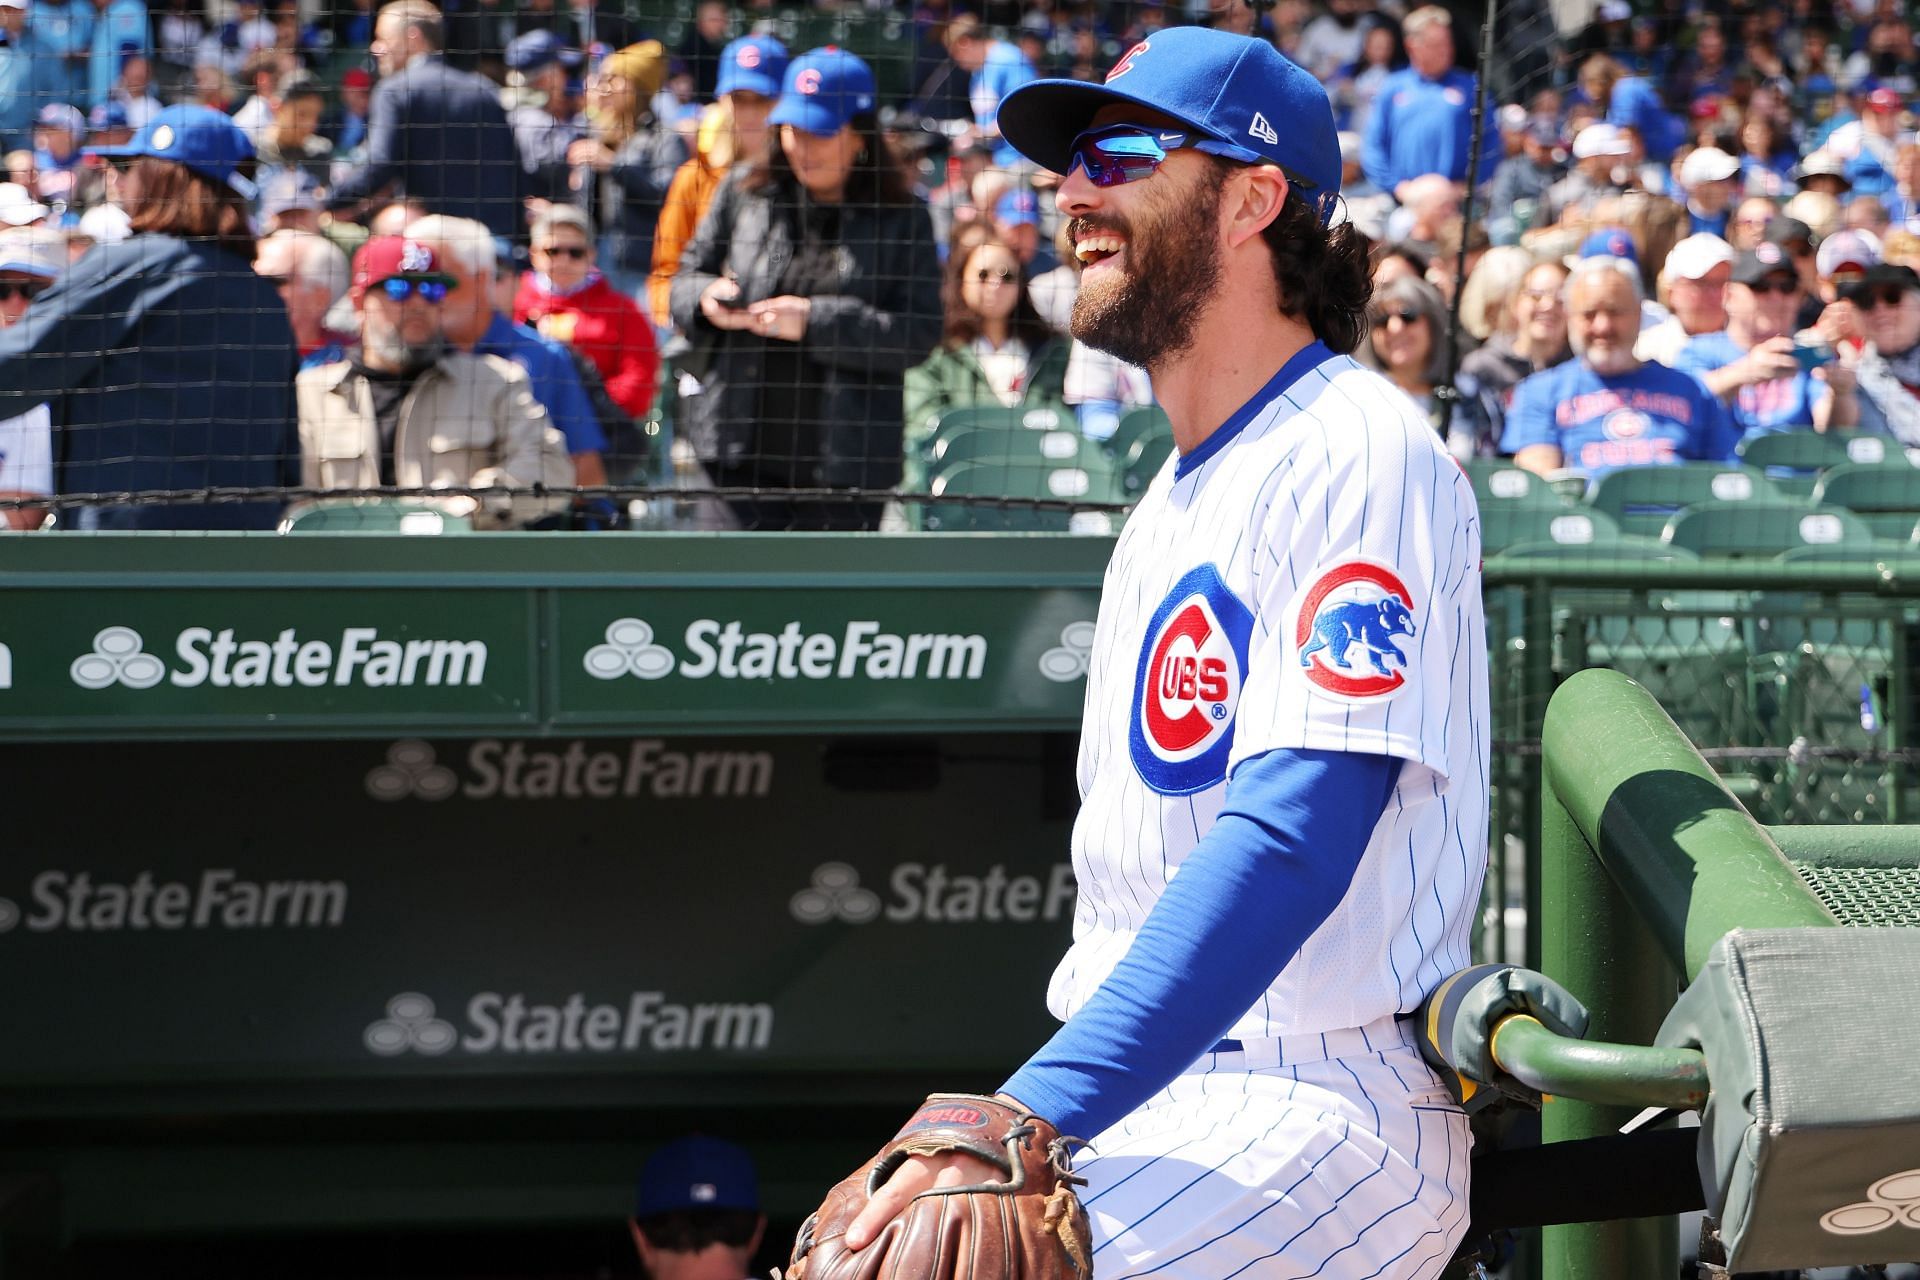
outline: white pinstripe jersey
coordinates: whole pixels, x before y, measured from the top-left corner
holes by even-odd
[[[1228,1034],[1244,1040],[1356,1027],[1411,1009],[1445,976],[1469,963],[1469,934],[1487,854],[1489,699],[1477,511],[1470,483],[1411,401],[1379,376],[1315,343],[1190,456],[1169,460],[1124,527],[1106,574],[1091,658],[1078,768],[1082,804],[1071,843],[1079,894],[1072,945],[1053,976],[1048,1006],[1063,1021],[1083,1005],[1130,945],[1150,908],[1222,808],[1228,772],[1242,761],[1278,748],[1387,753],[1406,762],[1345,898]]]

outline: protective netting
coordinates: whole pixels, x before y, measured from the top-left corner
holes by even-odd
[[[1047,174],[997,138],[997,103],[1034,75],[1099,80],[1155,32],[1198,23],[1270,41],[1326,85],[1345,161],[1341,215],[1374,246],[1378,295],[1358,354],[1424,406],[1460,456],[1510,456],[1575,480],[1679,457],[1729,462],[1734,436],[1857,424],[1882,439],[1920,439],[1920,417],[1899,401],[1898,333],[1870,331],[1882,282],[1859,272],[1911,254],[1913,33],[1891,6],[1778,7],[1530,0],[1422,7],[1400,1],[1022,0],[727,5],[716,0],[469,0],[432,4],[112,0],[98,11],[51,1],[0,12],[0,137],[13,183],[3,196],[0,501],[21,525],[56,510],[59,526],[268,527],[331,496],[428,505],[479,528],[1110,529],[1172,449],[1145,375],[1070,336],[1081,262]],[[1639,355],[1710,378],[1731,415],[1727,434],[1659,412],[1672,401],[1560,396],[1552,433],[1515,405],[1516,381],[1570,355],[1559,262],[1594,255],[1624,261],[1646,298]],[[432,262],[353,264],[370,236],[412,231]],[[399,423],[396,406],[445,355],[450,381]],[[438,336],[416,318],[420,283],[437,290]],[[845,144],[808,162],[787,133]],[[526,377],[459,368],[500,357]],[[1156,281],[1163,299],[1198,275]]]
[[[1834,564],[1831,583],[1768,581],[1739,586],[1737,574],[1766,575],[1767,566],[1728,562],[1724,587],[1698,565],[1640,567],[1615,560],[1618,585],[1558,580],[1553,565],[1539,564],[1524,578],[1495,559],[1487,598],[1494,681],[1494,826],[1482,945],[1488,956],[1518,960],[1526,955],[1527,901],[1540,820],[1539,725],[1552,690],[1571,673],[1595,666],[1617,670],[1645,686],[1709,761],[1735,797],[1764,825],[1841,825],[1910,822],[1920,800],[1920,751],[1908,744],[1914,717],[1911,654],[1920,608],[1920,583],[1898,579],[1885,561],[1878,590],[1861,588],[1874,571]],[[1901,876],[1814,870],[1802,872],[1835,910],[1892,921],[1910,914]],[[1803,580],[1826,570],[1801,568]]]

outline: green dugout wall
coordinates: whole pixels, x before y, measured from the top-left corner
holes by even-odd
[[[1075,730],[1106,542],[1071,539],[77,537],[0,540],[0,749],[10,821],[0,871],[0,956],[7,1032],[0,1044],[0,1260],[75,1239],[158,1232],[615,1222],[647,1147],[694,1126],[750,1139],[767,1172],[769,1209],[797,1218],[929,1088],[990,1088],[1049,1031],[1043,985],[1069,934]]]

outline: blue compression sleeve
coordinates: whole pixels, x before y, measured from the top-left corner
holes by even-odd
[[[1344,897],[1399,775],[1401,760],[1387,756],[1288,748],[1269,752],[1241,765],[1227,784],[1225,809],[1170,881],[1130,948],[1092,997],[1001,1089],[1064,1132],[1091,1138],[1145,1101],[1208,1050],[1249,1009]]]

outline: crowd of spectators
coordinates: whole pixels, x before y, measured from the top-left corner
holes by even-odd
[[[273,516],[268,490],[442,489],[488,526],[618,526],[625,509],[590,490],[662,479],[715,494],[677,509],[697,527],[878,528],[910,443],[954,407],[1068,405],[1095,441],[1153,396],[1148,375],[1071,339],[1079,259],[1051,196],[1059,180],[1013,153],[994,126],[999,101],[1030,79],[1122,75],[1129,52],[1164,26],[1200,21],[1274,43],[1324,82],[1342,128],[1342,217],[1376,246],[1371,332],[1357,354],[1425,408],[1458,457],[1502,455],[1547,473],[1730,458],[1744,436],[1795,428],[1875,431],[1920,447],[1920,150],[1912,131],[1920,51],[1894,0],[1604,0],[1596,8],[1511,6],[1487,83],[1475,75],[1476,12],[1385,0],[1110,0],[925,0],[909,13],[867,0],[842,12],[898,37],[883,59],[782,43],[793,15],[768,0],[649,14],[594,0],[398,0],[316,9],[295,0],[0,0],[0,490],[16,528],[42,523],[24,497],[96,495],[61,524],[245,524]],[[230,499],[160,514],[141,497],[165,489]]]

